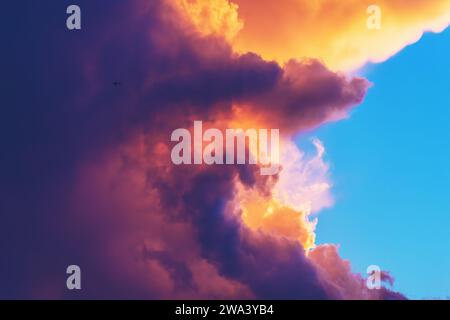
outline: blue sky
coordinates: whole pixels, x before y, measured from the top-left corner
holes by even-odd
[[[314,132],[300,138],[300,144],[305,146],[308,136],[315,136],[323,141],[327,150],[327,160],[331,165],[331,173],[334,186],[335,206],[321,213],[317,230],[318,243],[339,243],[341,255],[352,262],[353,270],[364,274],[368,265],[375,264],[392,273],[396,280],[395,289],[407,294],[411,298],[441,298],[450,297],[450,138],[449,130],[450,108],[450,29],[440,34],[426,34],[421,40],[382,64],[368,66],[360,73],[374,83],[362,105],[353,111],[349,119],[325,126]]]

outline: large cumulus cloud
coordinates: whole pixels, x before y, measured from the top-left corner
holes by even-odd
[[[242,220],[237,184],[270,197],[274,181],[257,176],[251,167],[174,167],[170,161],[170,132],[175,128],[189,126],[194,119],[221,125],[237,120],[244,121],[254,113],[259,123],[285,128],[288,137],[299,131],[333,120],[361,101],[367,88],[367,82],[358,78],[350,79],[330,71],[317,61],[291,61],[285,68],[251,53],[239,55],[221,38],[201,36],[191,30],[165,0],[136,0],[125,3],[121,1],[78,1],[83,11],[83,31],[69,33],[61,22],[61,15],[68,3],[62,1],[56,5],[28,3],[29,12],[24,14],[16,5],[11,5],[10,23],[19,21],[9,50],[2,54],[7,64],[2,84],[7,90],[3,103],[6,107],[2,118],[1,137],[3,151],[1,159],[2,259],[2,297],[43,298],[335,298],[360,297],[357,292],[348,297],[329,289],[333,279],[324,275],[323,268],[306,256],[301,241],[278,234],[249,228]],[[65,291],[65,268],[70,264],[79,264],[83,271],[83,289],[79,294]],[[348,271],[349,282],[354,276]]]

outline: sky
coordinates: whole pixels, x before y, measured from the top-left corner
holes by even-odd
[[[383,28],[370,31],[366,25],[368,1],[246,0],[78,0],[82,15],[81,30],[66,29],[67,8],[73,1],[41,2],[26,0],[8,3],[8,16],[1,20],[7,46],[0,54],[3,66],[0,129],[0,252],[0,298],[15,299],[394,299],[441,297],[448,296],[448,201],[448,136],[444,122],[448,114],[448,60],[450,1],[380,0]],[[262,164],[208,165],[177,165],[171,161],[172,133],[181,127],[192,131],[195,119],[206,128],[280,129],[280,172],[270,177],[259,174]],[[381,288],[373,290],[366,285],[366,266],[380,265]],[[67,267],[77,265],[83,277],[81,290],[67,288]]]
[[[445,298],[450,296],[450,263],[448,229],[450,222],[450,168],[450,135],[446,123],[450,115],[450,99],[446,93],[450,82],[450,63],[447,58],[450,47],[450,30],[439,34],[427,34],[420,42],[409,47],[386,62],[367,67],[360,72],[374,84],[362,105],[354,111],[348,120],[329,125],[311,134],[323,140],[327,149],[327,158],[331,162],[336,203],[334,207],[321,214],[317,230],[318,242],[340,243],[343,257],[350,259],[356,270],[363,273],[370,264],[379,265],[395,274],[397,288],[414,298]],[[299,142],[303,144],[307,137],[302,137]]]

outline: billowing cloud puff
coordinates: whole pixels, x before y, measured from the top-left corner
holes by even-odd
[[[416,0],[412,1],[394,0],[381,0],[377,1],[363,0],[342,1],[338,0],[322,0],[318,1],[300,0],[273,1],[269,0],[254,1],[250,0],[217,0],[210,4],[203,1],[182,1],[189,3],[191,9],[186,11],[193,21],[196,28],[203,33],[213,33],[225,35],[233,43],[233,47],[239,52],[254,51],[266,59],[274,59],[282,63],[294,58],[314,57],[323,60],[331,69],[348,70],[360,67],[367,62],[382,62],[406,46],[419,40],[423,33],[427,31],[440,32],[450,24],[450,0]],[[367,19],[375,12],[367,9],[374,4],[381,10],[381,29],[375,30],[367,28]],[[233,13],[218,15],[206,14],[218,5],[226,8]],[[218,25],[233,25],[224,32],[223,28],[213,28]],[[198,14],[192,15],[192,11],[204,13],[201,20]]]
[[[291,60],[284,66],[282,74],[272,88],[261,94],[250,98],[239,115],[255,120],[262,124],[270,124],[274,128],[283,128],[283,133],[293,134],[299,131],[313,128],[327,122],[345,118],[350,107],[359,104],[362,100],[369,85],[366,80],[359,78],[349,78],[341,74],[333,73],[316,60],[297,61]]]
[[[317,267],[318,272],[322,275],[321,280],[326,289],[329,294],[339,299],[353,300],[368,299],[381,299],[392,300],[405,299],[402,295],[384,288],[377,290],[369,290],[366,284],[366,280],[360,276],[351,272],[350,262],[342,259],[338,253],[338,247],[334,245],[320,245],[309,253],[309,258]],[[393,281],[392,277],[386,272],[382,272],[381,277],[381,281],[386,282],[392,285]]]

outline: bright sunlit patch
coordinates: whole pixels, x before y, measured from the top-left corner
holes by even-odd
[[[272,235],[286,237],[292,239],[297,240],[301,243],[305,250],[308,250],[315,247],[315,232],[316,220],[310,222],[306,212],[297,211],[290,207],[283,205],[270,197],[266,197],[254,190],[246,190],[241,186],[239,192],[239,201],[242,212],[242,218],[245,225],[255,231],[259,230]]]
[[[330,0],[326,1],[296,0],[275,1],[271,0],[217,0],[213,1],[203,0],[177,0],[183,11],[190,19],[201,34],[220,34],[230,41],[236,51],[241,53],[255,52],[267,60],[275,60],[282,64],[293,58],[298,59],[306,57],[321,59],[330,69],[350,71],[361,67],[368,62],[380,62],[384,61],[408,45],[418,41],[425,31],[441,32],[450,24],[450,0],[431,1],[427,0],[406,1],[400,0],[378,0],[377,5],[380,9],[380,27],[373,29],[367,27],[370,16],[368,9],[374,2],[366,0]]]
[[[333,202],[328,181],[328,167],[323,160],[325,149],[319,140],[313,141],[318,154],[311,156],[307,156],[293,143],[289,141],[284,141],[281,151],[281,163],[283,170],[279,173],[279,178],[271,194],[265,194],[255,189],[248,189],[238,183],[237,201],[242,211],[242,218],[245,225],[254,230],[259,230],[275,235],[297,240],[301,243],[306,251],[315,247],[315,229],[317,222],[317,218],[311,220],[310,215],[325,207],[331,206]]]
[[[238,5],[227,0],[174,0],[176,5],[181,9],[181,13],[188,17],[199,32],[203,35],[210,35],[210,34],[223,36],[228,40],[233,39],[243,27],[243,23],[238,16]]]

